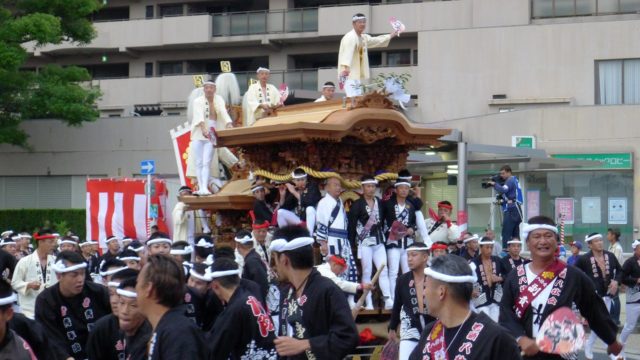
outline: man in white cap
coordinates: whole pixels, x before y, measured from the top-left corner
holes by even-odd
[[[245,111],[245,126],[251,126],[259,119],[272,115],[275,109],[281,106],[281,98],[278,89],[273,85],[268,83],[270,75],[270,69],[263,67],[259,67],[256,71],[258,82],[250,85],[245,95],[245,100],[246,104]]]
[[[99,262],[105,261],[111,259],[117,258],[120,253],[121,249],[120,240],[118,237],[111,235],[105,240],[107,248],[107,252],[106,252],[99,258]]]
[[[58,279],[58,283],[42,292],[36,300],[35,313],[35,319],[43,325],[51,347],[52,357],[58,359],[87,359],[86,345],[89,334],[93,329],[97,320],[111,312],[109,293],[106,287],[91,281],[86,281],[86,263],[80,254],[68,251],[64,251],[59,254],[53,267]]]
[[[242,278],[253,281],[260,286],[261,294],[261,298],[265,299],[269,289],[267,266],[260,256],[256,251],[254,247],[255,240],[251,232],[244,230],[240,230],[236,235],[234,239],[236,243],[236,248],[239,254],[243,257],[244,263],[242,274]]]
[[[3,238],[0,242],[0,277],[10,282],[17,263],[16,254],[16,245],[15,241],[11,238]]]
[[[285,183],[279,189],[280,200],[279,201],[279,208],[277,211],[277,220],[279,228],[289,225],[297,225],[304,221],[310,234],[314,233],[317,214],[316,208],[322,197],[318,185],[315,181],[310,181],[308,175],[304,169],[300,168],[295,168],[291,175],[293,184]]]
[[[616,355],[620,353],[622,346],[616,339],[617,329],[607,310],[601,297],[596,291],[594,282],[575,266],[568,266],[557,258],[557,253],[559,236],[555,221],[545,216],[537,216],[529,219],[528,225],[523,228],[523,236],[531,253],[531,262],[517,267],[515,271],[510,272],[504,283],[504,292],[501,304],[502,313],[500,319],[500,324],[509,330],[516,339],[524,355],[524,359],[561,359],[561,356],[541,352],[535,340],[543,323],[557,309],[563,307],[571,308],[574,303],[582,315],[588,320],[592,330],[608,343],[608,351]]]
[[[23,232],[18,235],[19,238],[15,240],[17,245],[17,252],[16,257],[18,260],[32,253],[32,249],[31,247],[30,240],[33,238],[28,233],[24,232]]]
[[[18,294],[18,302],[24,315],[33,319],[35,312],[35,304],[37,296],[46,288],[54,285],[57,281],[53,268],[55,257],[52,255],[56,240],[49,230],[43,229],[34,237],[38,244],[35,252],[19,260],[16,266],[11,283],[13,288]]]
[[[395,292],[393,308],[389,325],[389,339],[399,343],[399,360],[406,360],[418,343],[420,335],[427,324],[435,320],[432,316],[428,315],[425,300],[425,275],[424,270],[428,264],[429,256],[429,248],[423,243],[414,243],[407,248],[408,263],[411,271],[399,276]]]
[[[391,39],[397,35],[396,30],[389,34],[373,37],[364,33],[366,27],[367,19],[364,14],[358,13],[352,17],[352,25],[353,29],[343,36],[341,40],[338,58],[338,76],[342,79],[346,79],[344,88],[358,86],[370,78],[369,62],[368,57],[368,48],[387,47]],[[350,88],[347,92],[349,95]]]
[[[460,256],[461,256],[470,263],[478,254],[478,240],[481,238],[476,234],[466,233],[463,237],[463,243],[464,245],[460,252]]]
[[[208,186],[211,173],[211,163],[218,163],[217,131],[232,127],[232,121],[229,115],[224,101],[222,97],[216,94],[216,84],[212,81],[206,81],[203,86],[204,95],[194,100],[192,105],[191,134],[191,143],[190,156],[194,156],[198,189],[195,194],[202,195],[211,195]]]
[[[620,339],[623,345],[626,344],[628,338],[635,328],[640,316],[640,240],[636,239],[632,244],[633,254],[630,258],[626,260],[622,267],[622,283],[627,286],[626,299],[626,319],[625,324],[620,336]]]
[[[159,254],[166,255],[170,255],[172,240],[164,233],[158,232],[151,235],[145,244],[147,248],[147,252],[149,256]]]
[[[520,239],[515,237],[508,241],[507,242],[507,255],[502,260],[503,268],[506,275],[513,269],[522,264],[527,264],[530,260],[526,258],[521,257],[520,255],[522,248],[522,243]]]
[[[317,99],[313,102],[322,102],[330,100],[332,100],[334,96],[335,90],[335,85],[332,81],[328,81],[326,82],[325,82],[321,90],[322,95]]]
[[[593,281],[597,292],[604,302],[608,311],[611,311],[612,298],[617,294],[622,278],[622,268],[614,254],[604,249],[603,241],[604,237],[598,233],[591,233],[585,237],[585,242],[590,245],[591,251],[579,257],[576,262],[575,266],[580,269]],[[592,331],[585,345],[585,357],[588,359],[593,359],[593,346],[597,337],[596,333]]]
[[[466,359],[470,360],[493,359],[520,359],[520,351],[512,336],[504,329],[494,322],[484,313],[475,313],[469,308],[475,275],[465,260],[455,255],[448,254],[433,259],[431,266],[424,270],[426,276],[425,285],[425,300],[428,314],[439,320],[426,325],[421,335],[419,344],[411,355],[410,360],[429,359]]]
[[[471,262],[475,265],[475,270],[477,277],[477,281],[474,285],[473,303],[478,310],[486,313],[494,321],[498,321],[500,309],[499,304],[502,298],[503,291],[502,284],[507,274],[504,269],[501,258],[492,255],[494,243],[494,241],[484,237],[478,242],[480,249],[479,256],[475,257]]]

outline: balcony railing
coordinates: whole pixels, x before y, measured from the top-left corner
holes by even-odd
[[[277,87],[282,83],[286,83],[291,90],[296,89],[318,91],[318,69],[300,69],[298,70],[289,70],[285,71],[281,70],[271,70],[269,82]],[[244,94],[248,88],[249,84],[249,79],[256,78],[255,72],[252,71],[248,72],[234,72],[238,80],[240,91]],[[218,74],[212,74],[214,79]]]
[[[640,0],[532,0],[532,18],[536,19],[547,18],[589,16],[602,15],[640,13]]]
[[[270,10],[260,11],[231,13],[213,14],[213,37],[226,36],[300,32],[313,32],[318,30],[318,8],[298,8],[296,9]]]

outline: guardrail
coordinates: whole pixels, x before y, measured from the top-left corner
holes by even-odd
[[[532,0],[531,5],[531,15],[533,19],[587,16],[640,13],[640,0]]]
[[[280,33],[305,32],[313,32],[318,30],[318,8],[293,8],[295,9],[272,10],[245,12],[212,14],[213,28],[213,36],[223,36],[246,35]]]

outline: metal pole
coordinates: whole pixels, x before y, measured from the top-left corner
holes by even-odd
[[[151,218],[151,175],[149,174],[147,175],[146,188],[146,192],[147,224],[147,236],[150,236]]]
[[[458,213],[457,222],[462,234],[466,233],[468,229],[467,194],[467,143],[462,141],[457,143],[458,160],[458,179],[457,183],[458,187]]]

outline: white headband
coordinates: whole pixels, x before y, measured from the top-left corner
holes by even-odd
[[[144,250],[144,246],[141,245],[141,246],[137,248],[133,247],[129,247],[129,249],[130,249],[137,253],[142,252]]]
[[[300,237],[292,240],[288,242],[282,247],[282,251],[289,251],[313,244],[315,241],[313,238],[309,237]]]
[[[602,235],[598,233],[591,236],[587,235],[585,237],[585,242],[589,243],[590,242],[595,239],[599,238],[603,238],[603,236]]]
[[[211,254],[209,254],[203,263],[206,265],[212,265],[214,261],[213,259],[213,255]]]
[[[275,239],[270,242],[269,250],[272,252],[281,252],[283,251],[283,247],[287,244],[287,241],[284,239]]]
[[[16,242],[15,241],[0,241],[0,246],[12,245],[16,245]],[[11,239],[13,240],[13,238]]]
[[[256,71],[256,73],[258,73],[262,71],[265,71],[270,73],[270,70],[267,68],[263,67],[259,67]]]
[[[326,84],[322,86],[323,90],[325,88],[335,88],[335,85]]]
[[[120,241],[119,240],[117,237],[113,236],[111,237],[110,237],[106,239],[106,243],[108,243],[114,240]]]
[[[424,270],[425,275],[429,276],[437,280],[449,283],[475,283],[478,278],[474,275],[449,275],[438,272],[429,267]]]
[[[65,240],[61,240],[59,243],[59,245],[66,244],[71,244],[78,245],[75,241],[71,240],[67,240],[69,239]]]
[[[0,306],[11,304],[17,301],[17,297],[15,293],[13,293],[9,296],[4,298],[0,298]]]
[[[201,274],[196,272],[192,269],[189,272],[190,276],[195,278],[206,282],[210,282],[212,280],[206,274],[204,275]]]
[[[362,15],[354,15],[352,18],[352,22],[355,21],[362,20],[366,20],[366,16]]]
[[[183,249],[173,249],[170,251],[170,255],[186,255],[191,254],[193,250],[191,246],[187,246]]]
[[[410,183],[406,181],[399,181],[394,184],[394,187],[397,187],[401,185],[405,185],[409,187],[411,187],[411,183]]]
[[[84,242],[79,244],[80,248],[81,247],[88,245],[93,245],[98,243],[96,242],[94,242],[90,240],[88,240]]]
[[[124,261],[134,260],[135,261],[139,261],[141,260],[140,257],[128,256],[124,257],[118,257],[119,260]]]
[[[523,238],[526,240],[531,232],[541,229],[548,230],[554,232],[556,235],[558,232],[557,227],[551,225],[545,224],[529,224],[524,227],[522,233],[523,231]]]
[[[87,263],[83,262],[84,263],[75,264],[70,266],[66,266],[62,260],[59,260],[52,266],[53,270],[57,273],[65,273],[77,270],[86,268],[87,267]]]
[[[135,292],[122,289],[116,289],[116,293],[119,295],[124,296],[130,298],[137,298],[137,293]]]
[[[246,235],[242,238],[234,237],[234,241],[238,243],[245,244],[253,241],[254,239],[252,236]]]
[[[116,273],[124,270],[129,268],[126,266],[118,268],[106,271],[101,271],[98,273],[102,276],[107,276],[112,275]],[[85,266],[86,268],[86,264],[85,262]]]
[[[31,235],[25,234],[20,234],[19,236],[23,238],[31,239],[32,237]]]
[[[291,175],[293,179],[299,179],[306,178],[307,176],[307,174],[295,175],[294,171],[293,173],[292,171]]]
[[[207,268],[205,275],[208,280],[209,281],[214,280],[212,279],[228,276],[239,275],[240,273],[240,269],[229,270],[225,271],[218,271],[212,272],[211,273],[210,268]]]
[[[116,287],[116,288],[120,286],[120,282],[110,281],[107,283],[108,288],[109,287]]]
[[[0,234],[1,237],[3,237],[9,234],[13,233],[13,231],[12,230],[8,230],[3,232]]]
[[[263,189],[265,188],[261,185],[257,185],[259,186],[256,186],[251,189],[252,193],[262,189]]]
[[[483,241],[482,240],[477,243],[480,245],[495,245],[495,241],[491,240],[487,240]]]
[[[172,244],[172,240],[171,239],[163,238],[154,238],[156,239],[148,240],[146,243],[147,246],[150,246],[154,244],[161,243],[168,243],[169,245]]]
[[[637,239],[635,240],[634,241],[631,246],[633,247],[631,248],[635,250],[636,247],[640,245],[640,240]]]
[[[480,237],[476,234],[472,234],[472,236],[468,238],[464,239],[463,238],[463,243],[465,243],[465,244],[469,242],[474,240],[478,240],[479,238]]]
[[[430,250],[429,247],[419,247],[412,245],[406,248],[406,251],[428,251]]]
[[[205,81],[203,84],[203,87],[209,85],[211,85],[216,86],[215,82],[208,80],[209,81]]]
[[[365,180],[361,182],[361,185],[372,184],[376,185],[378,184],[378,180],[374,179],[368,179],[370,180]]]
[[[518,239],[519,240],[511,240],[507,241],[507,244],[522,244],[522,241]]]
[[[16,240],[18,240],[22,237],[19,235],[14,235],[16,236],[12,236],[11,239],[15,241]]]
[[[198,247],[206,248],[210,248],[214,247],[214,245],[210,243],[203,238],[201,238],[195,246]]]

